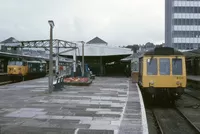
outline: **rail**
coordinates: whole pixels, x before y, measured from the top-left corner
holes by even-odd
[[[199,99],[198,97],[186,92],[185,93],[186,95],[191,97],[195,99],[200,101],[200,97]]]
[[[175,110],[187,121],[188,125],[189,125],[196,131],[194,132],[200,133],[200,129],[194,125],[194,124],[188,117],[184,115],[182,111],[176,107],[175,106]]]
[[[157,132],[161,134],[164,134],[164,130],[162,129],[161,124],[159,120],[159,118],[156,114],[154,110],[152,109],[151,111],[154,118],[154,121],[157,128]]]
[[[177,132],[182,133],[184,127],[186,129],[185,133],[200,133],[200,130],[195,125],[188,117],[184,115],[180,109],[176,107],[171,107],[173,108],[153,108],[151,109],[154,119],[155,123],[157,127],[157,132],[163,134],[173,133],[175,129],[176,131]],[[170,127],[175,126],[177,127],[172,128]]]

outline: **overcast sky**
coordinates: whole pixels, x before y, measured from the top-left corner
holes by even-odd
[[[48,20],[53,19],[55,24],[54,33],[54,38],[56,38],[71,41],[81,41],[79,40],[87,41],[97,36],[108,42],[111,45],[118,45],[143,44],[147,42],[161,43],[164,42],[164,0],[0,0],[0,41],[12,36],[19,40],[28,40],[49,39],[49,29]]]

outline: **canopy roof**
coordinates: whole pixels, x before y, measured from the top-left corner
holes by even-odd
[[[183,53],[186,57],[191,58],[200,57],[200,49],[198,49],[196,50],[188,51]]]
[[[88,44],[106,44],[107,46],[108,43],[98,37],[96,37],[91,40],[86,43]]]
[[[110,56],[125,55],[131,55],[132,53],[131,49],[126,48],[114,47],[108,46],[96,45],[92,45],[86,44],[84,47],[84,56]],[[77,52],[77,56],[82,56],[82,45],[78,45],[77,47],[78,47],[77,51],[75,52]],[[62,54],[62,55],[71,56],[73,55],[74,51],[69,52],[63,53]],[[66,48],[65,50],[67,50]]]

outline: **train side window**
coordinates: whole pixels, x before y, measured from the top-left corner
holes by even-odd
[[[15,61],[8,61],[8,65],[16,65]]]
[[[168,58],[160,58],[159,62],[160,64],[160,75],[170,75],[170,59]]]
[[[153,58],[154,59],[147,59],[147,75],[157,75],[157,59]]]
[[[176,59],[178,58],[174,59],[176,58],[172,59],[172,71],[173,75],[182,75],[182,59]]]

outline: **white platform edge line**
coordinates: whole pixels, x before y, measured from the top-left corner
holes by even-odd
[[[114,131],[114,134],[118,134],[120,132],[120,128],[122,121],[124,117],[125,112],[128,100],[129,94],[129,92],[130,88],[129,90],[130,86],[130,82],[131,81],[127,80],[128,84],[128,88],[127,93],[126,103],[124,107],[123,106],[123,110],[121,114],[122,114],[120,120],[119,131]]]
[[[77,128],[74,133],[74,134],[78,134],[79,128]]]
[[[144,134],[149,134],[148,129],[147,119],[144,105],[143,98],[141,92],[137,83],[136,84],[139,95],[141,108],[142,124],[143,131],[142,129],[143,133]]]

